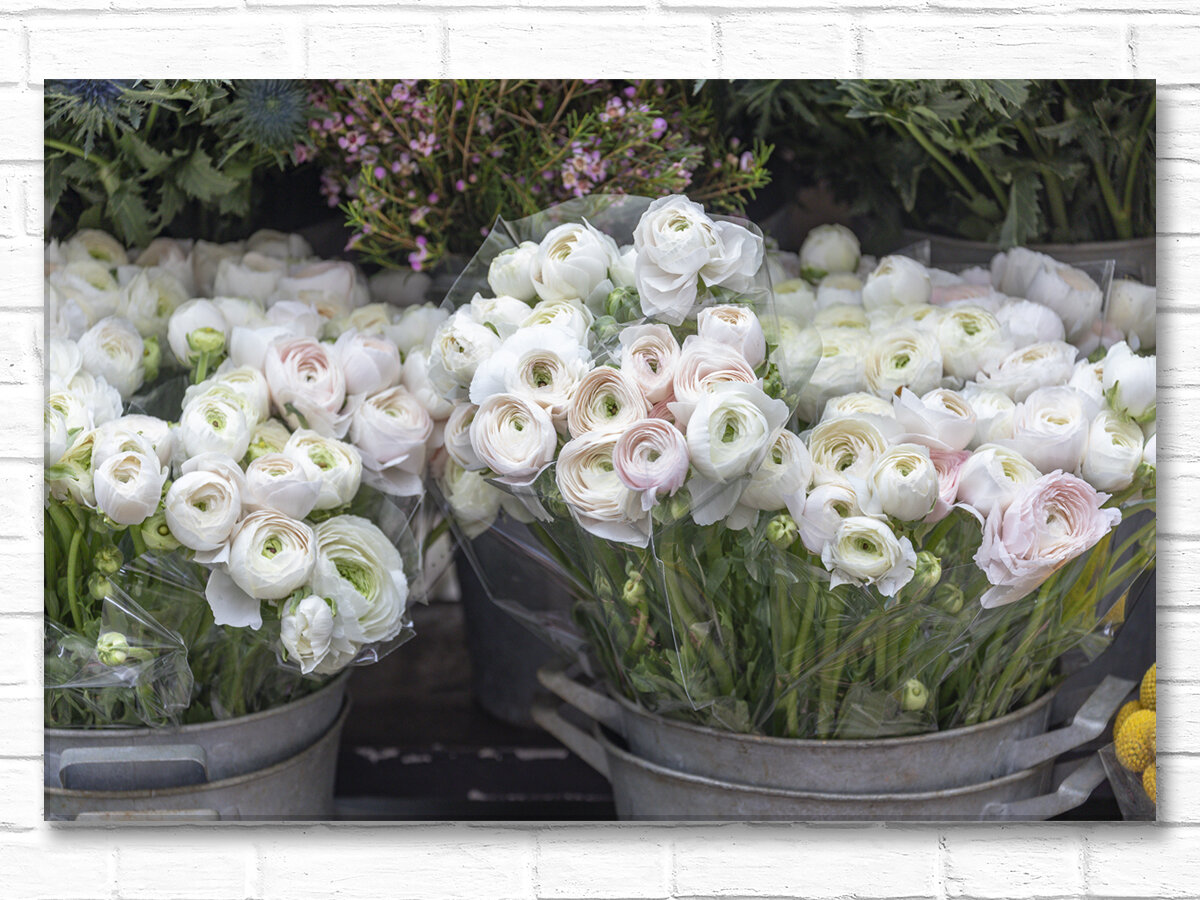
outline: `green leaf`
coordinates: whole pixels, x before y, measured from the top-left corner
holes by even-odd
[[[1015,174],[1010,191],[1009,208],[1008,213],[1001,227],[999,239],[1000,246],[1005,249],[1025,243],[1038,233],[1038,221],[1041,215],[1038,200],[1039,181],[1032,172],[1025,171]]]
[[[236,180],[223,174],[212,166],[210,158],[201,148],[196,148],[176,173],[176,180],[181,189],[191,196],[203,202],[208,202],[234,189],[237,185]]]
[[[127,182],[110,194],[105,211],[116,227],[118,234],[125,243],[135,246],[145,246],[152,237],[152,230],[150,226],[150,213],[140,195],[133,184]]]
[[[138,164],[143,170],[141,178],[150,178],[158,176],[168,169],[175,161],[182,151],[174,153],[165,153],[153,148],[133,132],[129,132],[122,136],[120,143],[123,150],[127,152]]]

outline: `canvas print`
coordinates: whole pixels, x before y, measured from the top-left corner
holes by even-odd
[[[909,821],[1155,819],[1156,304],[1155,83],[1146,81],[976,80],[659,81],[655,80],[48,80],[45,87],[45,812],[54,821],[417,819]]]

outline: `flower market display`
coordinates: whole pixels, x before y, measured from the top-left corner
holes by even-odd
[[[45,426],[46,516],[45,567],[47,725],[194,723],[266,709],[312,690],[349,665],[376,660],[413,634],[407,608],[422,597],[419,520],[426,456],[436,441],[433,418],[439,403],[425,385],[423,346],[443,315],[431,307],[396,308],[371,302],[365,280],[350,262],[316,260],[300,236],[261,231],[243,242],[216,244],[161,238],[133,252],[105,232],[85,229],[46,248],[47,340]]]
[[[446,422],[441,491],[465,534],[513,522],[514,543],[553,558],[577,588],[575,616],[612,689],[653,711],[725,730],[793,737],[878,738],[969,725],[997,718],[1041,696],[1066,674],[1060,663],[1070,649],[1094,657],[1113,634],[1112,603],[1154,559],[1154,510],[1155,485],[1153,291],[1129,282],[1103,286],[1084,271],[1021,248],[997,255],[989,269],[936,271],[907,256],[863,259],[855,235],[838,225],[814,230],[791,265],[807,276],[771,284],[762,235],[748,223],[718,218],[684,196],[576,200],[522,221],[499,222],[446,301],[453,314],[432,337],[429,380],[454,407]]]

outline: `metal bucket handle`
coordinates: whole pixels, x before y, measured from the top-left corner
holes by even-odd
[[[1081,745],[1103,733],[1113,715],[1135,686],[1135,682],[1108,675],[1095,689],[1075,714],[1070,723],[1062,728],[1014,741],[1000,748],[1001,759],[1007,771],[1018,771],[1033,767]]]
[[[114,791],[137,789],[166,789],[206,784],[210,781],[206,751],[196,743],[175,745],[137,745],[77,747],[64,749],[59,760],[58,779],[63,788],[71,790]]]
[[[531,711],[534,721],[562,743],[608,780],[611,781],[606,752],[596,739],[562,717],[554,701],[544,696],[539,696],[535,701]]]
[[[983,819],[1046,820],[1082,805],[1106,777],[1102,762],[1098,754],[1094,754],[1081,765],[1077,767],[1064,779],[1053,793],[1015,801],[989,803],[984,808]]]
[[[592,719],[599,722],[624,738],[629,737],[624,733],[623,718],[620,705],[609,697],[586,686],[572,677],[573,673],[568,671],[569,664],[555,659],[538,670],[537,677],[539,682],[558,697]]]

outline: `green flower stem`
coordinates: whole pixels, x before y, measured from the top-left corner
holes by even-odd
[[[1053,589],[1056,585],[1058,578],[1051,578],[1045,582],[1039,592],[1025,630],[996,684],[995,689],[990,692],[985,708],[985,721],[1006,710],[1012,699],[1010,695],[1019,679],[1029,666],[1029,653],[1036,639],[1047,626],[1052,602]]]
[[[147,550],[144,538],[141,534],[140,527],[132,527],[127,530],[134,546],[136,557],[140,557],[146,554]]]
[[[943,167],[946,171],[972,199],[977,199],[981,196],[979,192],[966,176],[962,172],[922,131],[910,122],[904,123],[906,129],[924,150]]]
[[[46,137],[43,144],[48,148],[65,152],[78,157],[82,159],[90,161],[101,167],[111,165],[110,161],[93,153],[85,153],[82,149],[58,140]]]
[[[1135,141],[1135,145],[1129,159],[1124,190],[1122,208],[1127,215],[1131,213],[1133,202],[1133,194],[1139,162],[1146,145],[1149,126],[1154,120],[1156,112],[1156,96],[1152,95],[1145,115],[1141,124]]]
[[[820,667],[821,665],[817,727],[818,736],[824,738],[831,736],[836,721],[836,699],[839,678],[845,658],[844,654],[837,655],[836,659],[832,658],[838,647],[840,606],[837,596],[830,590],[823,599],[826,605],[823,621]]]
[[[799,736],[799,719],[798,710],[800,691],[799,685],[801,670],[809,657],[808,652],[810,639],[814,623],[818,598],[812,584],[807,584],[803,593],[804,607],[798,633],[796,637],[788,671],[788,682],[789,692],[785,699],[785,719],[788,736]]]
[[[427,553],[442,536],[447,533],[450,527],[450,522],[448,518],[442,518],[439,522],[429,533],[426,537],[423,543],[423,551]]]
[[[208,369],[210,362],[210,352],[203,352],[199,354],[195,371],[193,372],[192,381],[193,384],[198,384],[204,381],[207,376]]]
[[[1101,193],[1113,223],[1118,239],[1127,240],[1133,237],[1130,215],[1122,206],[1116,195],[1115,191],[1108,174],[1098,158],[1092,157],[1093,167]]]
[[[1044,177],[1044,184],[1052,218],[1057,231],[1064,233],[1070,228],[1070,222],[1067,214],[1061,179],[1050,167],[1050,159],[1028,123],[1017,119],[1012,122],[1029,147],[1032,154],[1039,164]]]
[[[68,600],[74,624],[77,631],[82,632],[84,627],[82,614],[80,609],[76,584],[79,573],[79,567],[83,534],[83,530],[76,530],[73,536],[68,554],[67,579],[67,586]]]

